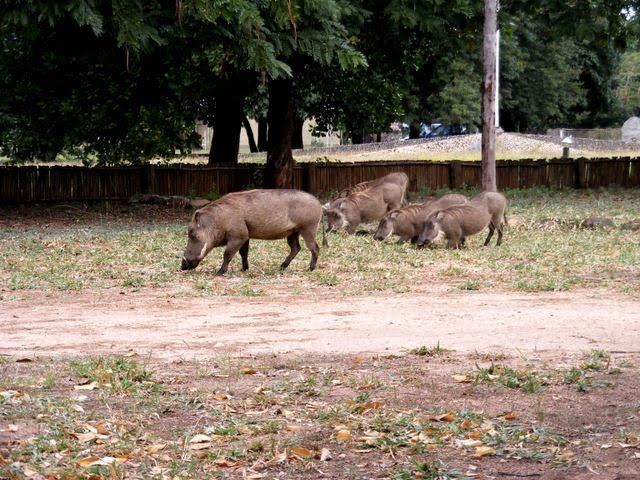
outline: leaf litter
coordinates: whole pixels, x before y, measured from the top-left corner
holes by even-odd
[[[502,357],[500,372],[533,370],[544,373],[549,382],[543,390],[529,392],[503,385],[497,378],[473,379],[475,359],[449,350],[435,357],[413,355],[306,357],[303,362],[291,355],[251,356],[249,367],[245,358],[213,359],[207,362],[160,362],[141,365],[123,357],[84,362],[81,371],[66,359],[40,359],[27,363],[5,361],[0,388],[0,478],[29,478],[64,479],[129,478],[194,479],[213,474],[216,478],[291,479],[322,478],[497,478],[508,474],[558,472],[575,479],[593,470],[603,474],[635,471],[640,451],[640,423],[637,404],[638,375],[635,355],[619,358],[606,353],[606,368],[590,372],[595,377],[610,377],[611,366],[619,368],[609,387],[580,391],[562,380],[567,360],[543,356],[521,360]],[[76,387],[92,383],[87,365],[103,373],[113,366],[146,373],[143,380],[123,388],[111,388],[99,384],[79,392]],[[66,373],[51,386],[25,380],[38,377],[44,368]],[[584,360],[594,354],[571,358],[576,368],[587,365]]]

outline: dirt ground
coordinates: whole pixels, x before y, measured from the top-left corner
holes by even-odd
[[[460,352],[479,352],[498,351],[510,354],[544,352],[560,355],[581,352],[596,348],[611,352],[640,353],[640,300],[606,291],[579,291],[546,293],[480,292],[449,291],[445,286],[429,287],[409,295],[342,297],[339,291],[328,288],[311,292],[308,296],[286,296],[286,278],[270,297],[253,298],[218,297],[212,296],[181,298],[164,291],[143,290],[139,292],[111,291],[74,293],[18,292],[1,291],[4,299],[0,317],[0,353],[10,356],[120,354],[132,350],[165,360],[206,358],[221,352],[242,354],[279,353],[289,352],[314,354],[399,353],[412,348],[437,345]]]
[[[637,299],[605,291],[584,291],[557,293],[463,292],[436,285],[410,295],[343,297],[329,287],[305,296],[288,296],[285,278],[270,298],[180,297],[164,291],[110,291],[82,293],[44,293],[0,291],[3,299],[0,315],[0,354],[21,362],[26,358],[34,366],[49,356],[83,356],[132,354],[150,359],[166,378],[181,378],[185,389],[219,393],[226,380],[195,373],[207,359],[228,355],[258,364],[266,358],[275,363],[257,378],[248,375],[233,381],[236,412],[265,382],[334,370],[363,378],[375,378],[392,389],[368,404],[383,404],[391,411],[431,411],[478,412],[498,423],[506,412],[515,412],[518,424],[527,425],[531,436],[541,426],[564,437],[569,443],[563,446],[539,445],[539,452],[554,452],[554,463],[512,453],[478,459],[453,446],[438,449],[438,457],[469,479],[515,479],[519,478],[601,480],[640,478],[640,410],[637,367],[640,356],[640,305]],[[625,366],[609,388],[594,388],[587,394],[576,393],[575,388],[556,381],[535,396],[508,389],[451,381],[459,374],[488,364],[493,355],[507,365],[524,365],[554,374],[579,364],[584,353],[596,349],[610,353],[612,366]],[[223,478],[323,478],[329,479],[426,478],[419,470],[400,478],[400,453],[382,454],[373,448],[341,448],[344,452],[329,462],[270,464],[251,477],[241,468],[229,468]],[[152,434],[164,435],[167,431],[191,428],[195,420],[189,411],[176,411],[146,425]],[[325,402],[349,405],[349,393],[342,381],[335,389],[289,407],[297,415]],[[295,440],[319,451],[331,434],[314,420],[307,420],[310,429],[306,434],[295,429]],[[448,353],[432,358],[407,353],[424,346],[445,348]],[[342,447],[334,442],[328,444],[334,452]],[[529,443],[525,439],[522,450],[526,454]],[[274,415],[269,408],[260,415]]]

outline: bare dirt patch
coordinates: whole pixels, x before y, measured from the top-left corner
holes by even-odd
[[[546,293],[480,292],[449,291],[441,285],[407,295],[342,297],[339,291],[328,288],[310,291],[308,295],[286,295],[286,278],[270,297],[242,298],[209,296],[181,298],[164,291],[102,291],[75,293],[20,293],[8,295],[0,314],[1,352],[18,356],[51,355],[121,354],[131,349],[163,359],[190,358],[202,359],[221,352],[251,354],[287,352],[302,353],[398,353],[423,345],[439,345],[462,352],[485,351],[574,353],[596,348],[612,351],[640,352],[640,303],[635,299],[605,291],[581,291]]]

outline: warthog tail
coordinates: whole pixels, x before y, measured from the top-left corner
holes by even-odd
[[[322,218],[321,216],[322,224],[322,243],[323,247],[328,247],[328,242],[326,238],[325,216],[324,211],[323,210]]]

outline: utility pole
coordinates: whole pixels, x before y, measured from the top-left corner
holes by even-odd
[[[496,84],[496,49],[497,27],[497,6],[498,0],[484,0],[484,29],[483,52],[483,85],[482,108],[482,173],[481,186],[483,191],[497,191],[495,154],[496,144],[496,103],[497,99]]]

